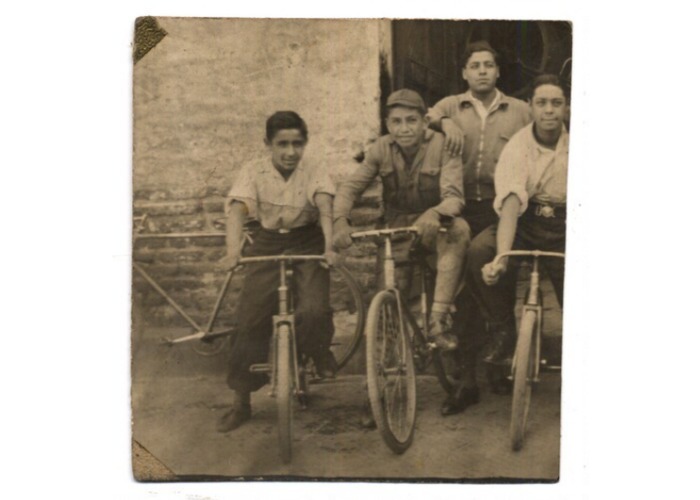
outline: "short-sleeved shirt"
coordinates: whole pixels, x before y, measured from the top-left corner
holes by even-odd
[[[568,168],[569,134],[564,126],[554,150],[547,148],[538,143],[534,134],[534,124],[530,124],[515,134],[502,151],[496,170],[495,177],[496,197],[494,201],[494,209],[500,214],[504,199],[511,194],[517,195],[521,203],[520,214],[524,213],[530,199],[544,204],[561,205],[566,204],[566,195]]]
[[[421,213],[433,207],[441,215],[458,216],[464,206],[462,172],[463,168],[460,159],[449,155],[444,148],[445,135],[427,129],[423,139],[411,165],[407,164],[399,146],[389,135],[382,136],[369,148],[364,162],[346,179],[340,183],[334,204],[334,219],[348,218],[355,199],[379,176],[382,182],[385,211],[385,219],[389,219],[398,214],[412,214]]]
[[[225,201],[227,214],[233,201],[239,201],[245,204],[250,216],[260,221],[263,228],[275,230],[280,229],[291,229],[317,223],[319,214],[313,197],[319,193],[335,194],[335,188],[327,172],[318,167],[314,167],[300,163],[286,180],[276,169],[269,158],[243,165]]]
[[[479,201],[494,198],[495,194],[493,183],[495,167],[504,146],[517,131],[532,121],[530,109],[525,102],[497,92],[496,98],[483,120],[477,105],[477,99],[469,91],[463,94],[449,96],[439,101],[428,113],[431,126],[437,126],[443,118],[451,118],[460,128],[466,137],[462,160],[464,167],[464,193],[466,201],[473,200]]]

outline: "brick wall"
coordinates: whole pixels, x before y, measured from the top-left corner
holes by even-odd
[[[326,165],[337,182],[357,164],[354,159],[380,133],[380,56],[387,22],[367,20],[266,20],[157,18],[158,23],[168,34],[134,66],[134,91],[133,197],[135,217],[147,214],[143,233],[204,232],[222,231],[216,222],[223,217],[223,199],[242,163],[266,154],[263,144],[265,118],[278,109],[295,109],[308,123],[310,138],[305,160]],[[135,258],[149,260],[148,271],[196,319],[202,322],[210,310],[224,275],[214,266],[224,253],[222,237],[203,238],[137,240],[134,247]],[[160,296],[135,273],[134,280],[134,312],[147,324],[175,324],[181,321]],[[365,249],[353,249],[347,262],[364,288],[373,283],[374,271]],[[359,223],[369,224],[381,214],[375,188],[353,214]],[[236,279],[222,313],[226,322],[240,281]]]

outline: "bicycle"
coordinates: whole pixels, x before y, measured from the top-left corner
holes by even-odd
[[[215,330],[214,327],[219,317],[223,302],[228,293],[234,274],[233,269],[227,272],[217,294],[215,302],[205,325],[199,323],[178,304],[148,272],[144,265],[153,261],[134,257],[131,266],[137,274],[171,306],[178,316],[195,331],[190,334],[173,338],[162,338],[161,343],[168,346],[189,343],[196,353],[203,356],[214,356],[220,354],[226,346],[227,339],[237,331],[234,327],[227,327]],[[339,370],[346,365],[358,349],[361,341],[365,312],[359,287],[350,273],[343,267],[333,267],[331,271],[332,294],[342,295],[346,302],[342,311],[334,311],[334,321],[337,333],[342,331],[343,335],[333,335],[331,348]],[[143,233],[148,214],[135,218],[134,241],[148,239],[186,239],[221,237],[226,237],[224,232]],[[248,225],[244,233],[245,239],[244,244],[251,243],[255,231]]]
[[[557,252],[515,250],[499,254],[494,260],[494,264],[498,264],[504,257],[532,257],[533,261],[528,291],[526,297],[520,322],[515,351],[512,362],[510,378],[513,382],[512,402],[510,428],[510,436],[511,446],[514,451],[519,451],[523,445],[533,386],[538,383],[541,363],[542,309],[542,300],[540,288],[539,261],[540,257],[565,258],[565,254]]]
[[[429,323],[428,267],[424,259],[414,257],[407,262],[412,272],[414,264],[420,268],[420,320],[414,317],[396,284],[395,270],[396,266],[392,248],[392,237],[408,235],[414,244],[418,233],[415,227],[402,228],[372,230],[352,233],[351,238],[356,241],[365,238],[381,238],[384,243],[383,267],[384,281],[382,289],[373,297],[367,314],[366,335],[366,362],[369,398],[373,416],[383,440],[391,450],[400,455],[410,447],[414,434],[416,415],[416,365],[422,371],[432,362],[441,385],[449,394],[452,390],[456,381],[447,374],[441,355],[434,355],[435,346],[428,342],[427,331]]]
[[[270,343],[270,355],[267,363],[255,364],[250,367],[251,373],[265,373],[269,375],[271,383],[270,396],[276,398],[278,417],[278,434],[281,458],[284,463],[290,463],[292,454],[291,444],[292,424],[292,396],[296,396],[302,407],[306,408],[308,390],[305,364],[300,365],[297,351],[291,290],[287,283],[293,279],[293,262],[325,261],[324,256],[302,255],[273,255],[275,256],[242,257],[238,265],[269,262],[279,262],[280,285],[278,289],[278,314],[273,316],[273,333]],[[356,285],[353,291],[356,300],[360,300],[360,292]],[[356,335],[355,349],[359,344],[360,336]],[[344,268],[339,268],[341,272],[348,273]],[[361,326],[363,318],[357,323]]]

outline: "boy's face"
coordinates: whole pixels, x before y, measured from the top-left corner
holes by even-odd
[[[497,79],[500,75],[494,56],[490,51],[479,51],[472,54],[464,67],[462,75],[467,82],[470,90],[475,93],[482,94],[488,94],[495,88]]]
[[[536,88],[531,103],[535,124],[539,131],[548,132],[556,131],[561,129],[566,113],[566,99],[562,89],[556,85],[546,84]]]
[[[283,129],[276,132],[275,136],[270,140],[264,140],[271,154],[273,163],[278,169],[290,172],[294,170],[302,159],[307,141],[303,136],[300,130],[296,129]]]
[[[428,118],[421,113],[418,109],[400,106],[396,106],[389,109],[388,115],[386,120],[387,128],[392,139],[403,149],[412,149],[419,145],[424,137],[425,131],[428,125]]]

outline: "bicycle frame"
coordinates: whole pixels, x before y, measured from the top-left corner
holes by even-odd
[[[408,307],[397,286],[395,270],[396,270],[396,262],[393,253],[392,240],[392,236],[405,235],[411,235],[414,241],[418,233],[418,229],[414,226],[404,228],[382,229],[365,231],[352,233],[351,238],[358,239],[373,237],[381,237],[384,241],[384,254],[382,258],[384,281],[382,289],[390,292],[396,296],[400,317],[407,317],[415,333],[419,333],[424,331],[418,324],[412,314],[404,314],[404,311],[408,311]],[[428,299],[427,295],[425,269],[421,266],[420,273],[421,295],[420,293],[421,317],[423,322],[424,328],[427,328],[428,322]],[[399,322],[402,336],[405,328],[403,322]],[[441,227],[441,232],[446,232]]]
[[[195,340],[202,340],[206,338],[213,338],[230,334],[236,331],[232,328],[217,331],[212,331],[213,326],[217,319],[223,302],[233,277],[233,271],[229,271],[225,277],[224,282],[218,294],[214,307],[204,328],[191,317],[184,310],[148,273],[141,265],[136,262],[132,262],[132,266],[157,293],[162,296],[184,321],[186,321],[195,331],[195,333],[181,337],[175,338],[166,338],[162,339],[163,343],[170,345]],[[196,233],[188,234],[184,233],[170,236],[177,238],[183,238],[210,237],[213,235]],[[167,237],[164,235],[138,235],[135,239],[144,239],[153,237],[160,238]]]
[[[275,262],[279,264],[280,285],[278,289],[278,314],[273,316],[273,345],[277,344],[280,329],[283,325],[289,328],[291,337],[294,390],[296,396],[304,396],[298,362],[298,357],[295,333],[294,315],[290,308],[290,289],[287,281],[292,278],[293,274],[291,267],[292,262],[309,261],[325,261],[324,256],[300,255],[278,255],[276,256],[244,257],[240,260],[238,268],[247,264],[270,262]],[[251,373],[269,373],[271,381],[271,387],[269,395],[275,397],[277,388],[276,383],[277,378],[276,373],[277,365],[276,350],[272,349],[273,355],[268,363],[253,364],[250,368]]]

